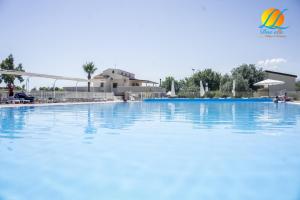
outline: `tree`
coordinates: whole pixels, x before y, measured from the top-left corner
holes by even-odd
[[[231,71],[233,79],[239,79],[241,84],[243,85],[246,82],[248,82],[249,88],[253,90],[255,90],[258,88],[254,86],[255,83],[263,80],[265,75],[262,69],[263,68],[258,68],[253,64],[248,64],[250,65],[244,64],[242,64],[242,65],[236,68],[235,68]],[[244,79],[243,81],[241,80]]]
[[[83,69],[88,75],[87,77],[89,81],[91,79],[91,75],[94,74],[94,73],[97,69],[94,64],[93,62],[89,62],[83,65]],[[88,82],[88,92],[90,92],[90,82]]]
[[[185,97],[194,98],[199,96],[199,86],[197,86],[195,85],[193,80],[192,77],[188,77],[184,79],[179,81],[180,89],[178,93],[178,96],[181,97]]]
[[[170,76],[169,76],[165,78],[166,79],[162,81],[161,87],[166,89],[166,91],[171,91],[171,87],[172,81],[174,81],[174,85],[175,91],[176,93],[179,92],[180,88],[181,89],[182,82],[180,82],[174,79],[174,77]]]
[[[13,94],[13,91],[15,79],[18,79],[20,83],[24,81],[24,79],[20,76],[13,75],[1,74],[0,77],[0,83],[4,82],[6,84],[10,91],[10,96],[14,95]],[[9,55],[9,56],[0,63],[0,69],[5,70],[22,71],[24,71],[23,67],[21,63],[16,67],[14,63],[14,59],[12,54]]]
[[[221,75],[220,73],[216,72],[211,69],[205,69],[202,71],[196,72],[192,77],[194,84],[195,85],[199,87],[200,85],[200,80],[202,81],[204,85],[207,83],[210,90],[218,90],[220,85]]]
[[[24,71],[23,67],[21,63],[16,67],[15,67],[13,55],[11,53],[8,57],[1,62],[0,67],[3,70],[23,71],[24,73]],[[0,83],[4,82],[5,83],[8,85],[9,84],[14,84],[15,79],[17,78],[20,81],[18,82],[22,82],[25,80],[21,77],[23,76],[10,75],[2,74],[0,76]]]
[[[63,91],[63,88],[55,87],[56,88],[50,87],[41,87],[40,86],[39,91],[55,91],[53,90],[58,91]],[[35,89],[36,91],[36,88]]]
[[[232,90],[233,80],[231,76],[227,74],[223,75],[225,76],[222,76],[220,83],[220,90],[223,92],[231,92]]]
[[[249,92],[250,89],[248,80],[247,79],[243,79],[245,78],[240,74],[236,74],[238,75],[235,75],[234,80],[235,78],[236,82],[235,90],[239,92]]]

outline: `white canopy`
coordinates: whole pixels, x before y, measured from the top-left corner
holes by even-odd
[[[76,78],[61,76],[52,75],[35,73],[19,71],[9,70],[0,70],[0,74],[13,75],[19,76],[36,77],[45,78],[54,79],[53,88],[55,88],[55,84],[57,80],[63,80],[76,81],[76,94],[77,92],[77,84],[80,82],[91,82],[96,83],[102,81],[98,79],[94,79],[88,80],[89,79]],[[53,90],[53,96],[55,99],[55,90]],[[29,84],[29,79],[27,79],[28,83],[26,84]],[[27,86],[27,91],[29,88],[29,86]]]
[[[269,86],[276,85],[281,85],[286,83],[283,81],[275,80],[271,79],[267,79],[262,81],[261,81],[254,84],[256,86],[263,86],[268,87],[268,96],[270,96],[270,91]]]
[[[18,71],[10,70],[0,70],[0,74],[15,75],[20,76],[37,77],[44,78],[48,78],[58,80],[67,80],[79,82],[99,82],[99,80],[93,79],[89,80],[81,78],[76,78],[61,76],[52,75],[44,74],[35,73],[27,72]]]
[[[277,85],[281,85],[286,83],[283,81],[275,80],[271,79],[267,79],[262,81],[261,81],[254,84],[254,86],[264,86]]]

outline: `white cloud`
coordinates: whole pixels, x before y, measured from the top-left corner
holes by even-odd
[[[271,59],[261,60],[257,62],[257,65],[264,68],[265,69],[278,69],[279,66],[287,62],[287,60],[283,58],[273,58]]]

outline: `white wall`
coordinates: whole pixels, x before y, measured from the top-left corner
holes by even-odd
[[[284,81],[286,83],[282,85],[270,86],[269,85],[270,95],[272,96],[279,95],[279,92],[285,90],[288,92],[295,92],[295,87],[296,77],[289,76],[277,74],[266,72],[266,78],[276,80]]]

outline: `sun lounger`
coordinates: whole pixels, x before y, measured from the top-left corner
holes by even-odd
[[[6,103],[13,104],[19,104],[22,102],[18,99],[12,98],[8,98],[10,99],[7,99]]]
[[[19,98],[18,100],[20,100],[20,103],[25,103],[23,104],[30,103],[30,100],[27,100],[23,98]]]

